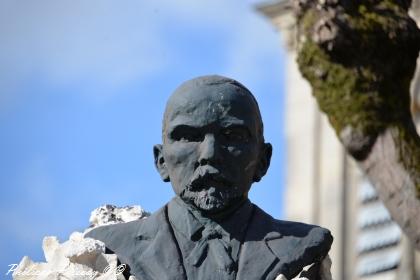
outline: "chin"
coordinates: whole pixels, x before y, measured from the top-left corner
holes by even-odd
[[[202,197],[194,199],[193,202],[194,206],[200,210],[201,210],[208,213],[217,213],[222,211],[229,207],[230,203],[226,201],[210,196],[208,197]]]

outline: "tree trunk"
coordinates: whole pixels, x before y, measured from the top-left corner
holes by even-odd
[[[326,113],[340,140],[350,155],[354,157],[376,188],[382,200],[394,219],[420,251],[420,138],[415,129],[410,112],[410,83],[413,76],[420,47],[420,32],[415,22],[409,17],[407,12],[411,1],[399,0],[294,0],[298,21],[298,64],[303,75],[310,83],[321,110]]]

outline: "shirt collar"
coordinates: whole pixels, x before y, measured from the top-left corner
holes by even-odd
[[[232,238],[237,237],[242,237],[245,232],[254,208],[252,203],[248,199],[242,203],[240,207],[226,218],[220,221],[207,218],[202,216],[199,211],[195,210],[178,197],[176,197],[169,203],[168,216],[170,222],[176,230],[191,240],[195,239],[194,237],[204,229],[209,224],[214,224],[211,226],[215,226],[219,225],[223,230],[226,233]]]

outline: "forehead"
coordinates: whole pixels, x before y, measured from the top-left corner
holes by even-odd
[[[251,95],[243,89],[235,85],[229,84],[214,84],[212,85],[201,85],[200,87],[182,88],[176,91],[169,99],[165,113],[164,121],[165,127],[171,127],[183,124],[195,126],[202,126],[216,122],[221,125],[226,125],[234,124],[250,126],[255,129],[257,120],[259,120],[259,116],[257,104]]]

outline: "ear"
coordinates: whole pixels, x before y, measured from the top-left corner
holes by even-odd
[[[259,182],[261,179],[266,173],[269,167],[271,159],[272,153],[272,145],[269,143],[264,143],[261,149],[260,160],[255,173],[254,178],[253,177],[254,182]]]
[[[161,177],[164,182],[169,182],[170,180],[167,168],[166,169],[166,164],[163,156],[162,149],[162,145],[158,144],[153,147],[154,159],[155,165]]]

